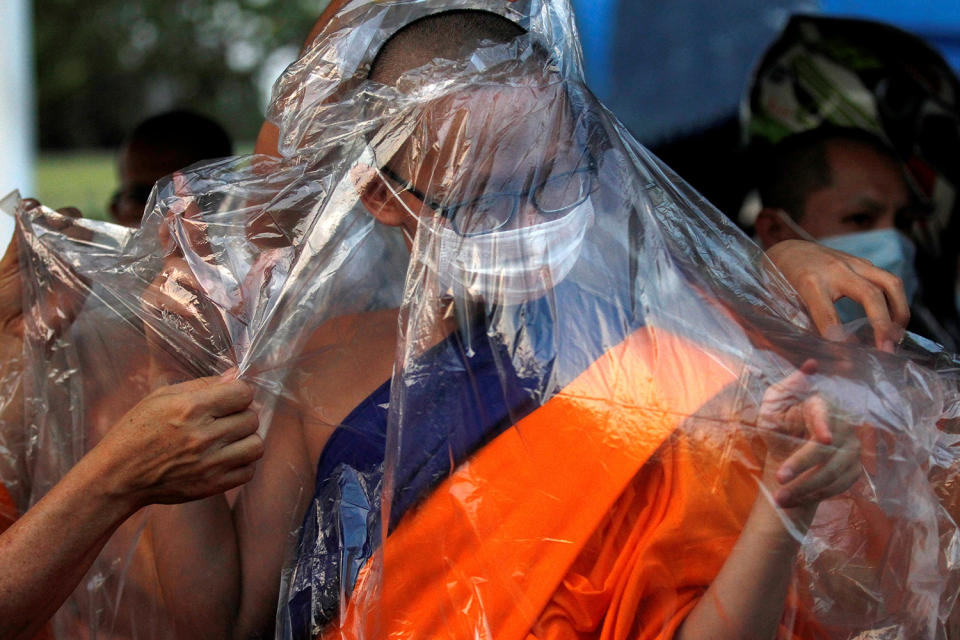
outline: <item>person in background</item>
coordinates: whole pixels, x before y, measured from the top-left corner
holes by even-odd
[[[792,239],[808,240],[857,257],[854,268],[878,267],[899,278],[909,302],[917,300],[918,280],[915,264],[916,245],[908,235],[912,226],[926,215],[926,210],[911,190],[901,165],[893,151],[883,141],[858,128],[821,127],[785,138],[771,149],[757,174],[757,189],[762,206],[754,225],[756,236],[765,249]],[[909,328],[944,344],[952,344],[952,337],[923,305],[915,303]],[[842,291],[845,297],[836,302],[841,322],[849,322],[865,315],[862,307],[846,296],[855,292]],[[873,304],[884,304],[885,300],[875,300]]]
[[[917,279],[906,284],[911,294],[912,330],[937,341],[953,352],[960,347],[960,324],[955,303],[957,261],[960,254],[960,216],[955,216],[960,173],[960,82],[943,57],[918,37],[889,25],[864,20],[796,14],[764,54],[745,94],[741,110],[742,137],[754,176],[762,176],[768,197],[788,187],[788,177],[769,165],[792,164],[801,176],[792,189],[811,197],[809,212],[792,211],[779,200],[760,203],[770,210],[756,230],[770,240],[790,227],[772,210],[783,209],[811,235],[818,238],[874,230],[872,237],[888,237],[888,247],[880,250],[860,237],[831,239],[828,246],[841,246],[882,267],[899,262],[909,279],[914,268]],[[925,215],[894,215],[848,211],[845,226],[813,234],[814,225],[838,222],[842,213],[821,200],[828,190],[815,197],[814,192],[830,184],[841,185],[856,174],[880,187],[909,207],[901,213],[917,212],[916,204],[928,210]],[[833,144],[808,138],[786,143],[790,137],[822,127],[844,130]],[[889,230],[896,227],[917,246],[912,266],[899,259],[898,251],[912,252],[910,246]],[[741,211],[740,222],[748,227],[759,208],[756,204]],[[849,196],[867,187],[863,183],[841,187]],[[803,156],[815,165],[805,170],[797,167]],[[850,294],[836,289],[829,293],[836,300]],[[867,165],[855,166],[861,160],[868,162],[873,178],[864,175]],[[842,310],[845,320],[852,320],[852,306]],[[857,137],[850,129],[868,134]],[[830,130],[820,138],[832,137]]]
[[[136,126],[124,143],[120,155],[118,170],[120,185],[109,201],[109,211],[114,221],[125,226],[135,227],[139,225],[152,188],[157,180],[180,169],[200,161],[231,156],[234,148],[229,135],[219,124],[207,117],[185,110],[174,110],[150,117]]]
[[[253,476],[255,461],[261,456],[263,441],[257,433],[258,415],[249,408],[254,395],[248,384],[225,376],[202,378],[157,389],[135,405],[106,434],[50,491],[27,509],[23,495],[30,479],[20,477],[12,487],[0,482],[0,640],[11,638],[50,637],[44,625],[81,581],[111,535],[138,510],[150,504],[171,504],[203,498],[243,484]],[[60,319],[49,326],[64,330],[71,319],[63,314],[70,305],[62,305],[51,314],[44,309],[23,309],[17,243],[14,239],[0,263],[0,377],[18,376],[27,314]],[[19,394],[0,403],[0,450],[9,451],[24,439],[23,396]],[[10,483],[13,474],[2,468],[4,481]],[[64,224],[70,225],[71,215],[62,215]],[[35,201],[28,201],[27,207],[39,206]]]

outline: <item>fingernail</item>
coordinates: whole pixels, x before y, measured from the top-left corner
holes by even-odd
[[[794,470],[791,468],[785,467],[780,469],[777,473],[777,477],[778,481],[782,484],[786,483],[793,479],[794,475]]]
[[[783,489],[781,489],[774,493],[774,498],[776,503],[781,507],[785,506],[789,503],[790,497],[790,491]]]
[[[894,345],[893,341],[889,340],[885,340],[882,344],[881,350],[890,353],[894,352]]]

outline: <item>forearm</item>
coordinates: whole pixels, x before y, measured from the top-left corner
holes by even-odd
[[[158,505],[151,514],[150,525],[154,546],[158,576],[165,603],[179,635],[183,637],[228,638],[233,635],[240,597],[240,561],[231,512],[224,495],[220,494],[200,501],[177,505]]]
[[[774,638],[782,615],[800,542],[785,527],[776,508],[765,495],[759,495],[741,534],[719,573],[682,625],[676,636],[678,640],[698,639],[737,639],[764,640]],[[808,509],[799,519],[798,527],[805,529],[814,514]]]
[[[112,533],[137,508],[128,497],[111,492],[109,482],[104,482],[102,465],[98,456],[90,455],[83,459],[42,499],[0,536],[0,638],[31,638],[56,611],[83,577]]]

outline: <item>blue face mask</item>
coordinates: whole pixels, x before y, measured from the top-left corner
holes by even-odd
[[[902,280],[908,303],[912,303],[918,288],[918,279],[914,264],[916,249],[914,243],[902,233],[892,228],[888,228],[820,238],[816,241],[822,245],[868,260],[876,266],[892,273]],[[835,303],[842,323],[865,317],[865,312],[862,306],[847,298],[842,298]]]

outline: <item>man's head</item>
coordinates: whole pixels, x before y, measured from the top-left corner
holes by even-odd
[[[582,170],[590,161],[588,153],[575,142],[574,121],[566,86],[545,69],[549,58],[540,50],[529,61],[518,61],[507,83],[471,83],[424,103],[409,138],[389,160],[364,201],[380,220],[393,225],[416,214],[448,209],[481,198],[493,198],[506,194],[504,200],[519,201],[517,221],[536,204],[539,185],[552,177]],[[369,79],[380,84],[396,85],[402,75],[441,59],[456,62],[466,61],[481,46],[508,43],[526,33],[518,25],[496,14],[479,11],[449,11],[415,21],[394,35],[379,51],[370,68]],[[461,222],[466,220],[468,207],[458,207]]]
[[[794,135],[779,143],[763,158],[758,188],[763,208],[756,222],[756,234],[765,248],[783,240],[800,237],[805,233],[817,239],[880,229],[907,230],[913,221],[914,202],[901,165],[891,151],[879,140],[859,130],[823,128]]]
[[[119,168],[120,185],[110,201],[110,213],[117,222],[129,226],[139,225],[150,191],[157,180],[191,164],[204,160],[230,156],[233,152],[231,140],[223,128],[209,118],[187,111],[172,111],[149,118],[135,127],[124,144],[120,155]]]
[[[366,208],[383,224],[402,227],[411,239],[423,219],[439,257],[433,267],[442,285],[462,289],[489,303],[515,303],[537,297],[564,278],[579,255],[580,243],[594,215],[590,199],[596,180],[594,160],[580,135],[568,87],[551,67],[549,54],[533,42],[522,42],[505,57],[493,56],[503,67],[474,66],[474,52],[489,45],[508,45],[526,33],[517,25],[495,14],[476,11],[454,11],[423,18],[400,31],[379,50],[368,75],[373,82],[395,86],[400,96],[418,100],[417,90],[439,78],[450,82],[438,84],[438,94],[413,105],[399,148],[379,160],[360,196]]]

